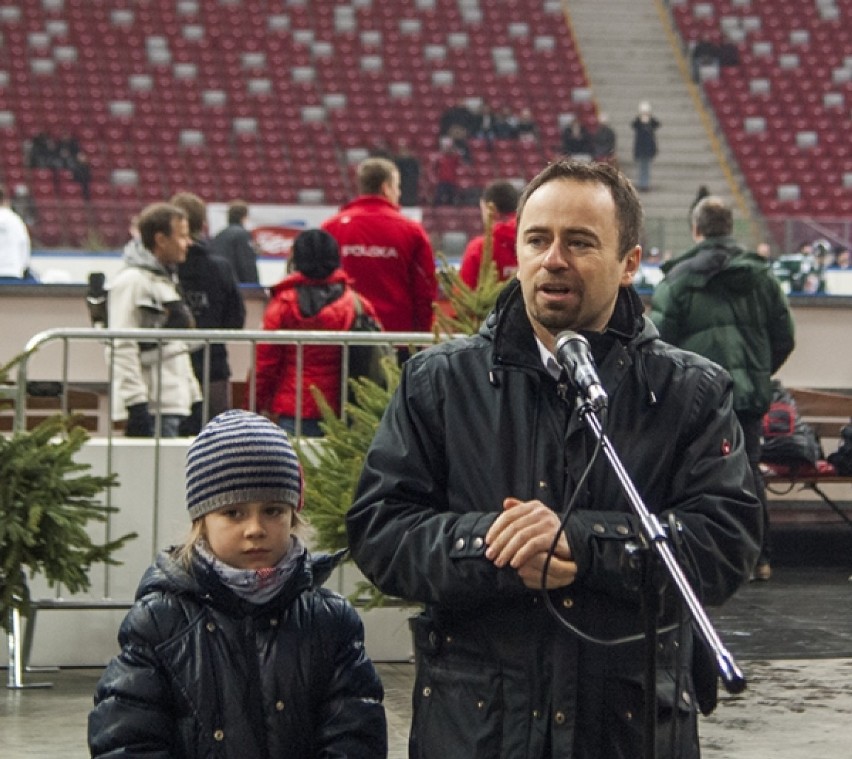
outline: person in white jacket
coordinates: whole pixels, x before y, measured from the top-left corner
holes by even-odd
[[[142,328],[188,328],[194,326],[191,313],[182,299],[177,283],[176,266],[185,260],[190,240],[187,216],[182,209],[167,203],[156,203],[144,208],[138,219],[139,240],[133,239],[124,248],[124,264],[108,287],[108,325],[115,329]],[[159,346],[156,341],[115,340],[109,358],[114,361],[113,384],[113,415],[116,420],[127,419],[125,434],[129,437],[150,437],[157,434],[157,416],[160,437],[177,437],[181,421],[191,413],[192,404],[201,400],[201,391],[192,369],[189,354],[190,347],[183,341],[168,341]]]
[[[26,224],[18,214],[11,208],[4,188],[0,185],[0,281],[17,282],[34,280],[29,268],[31,255],[31,240]]]

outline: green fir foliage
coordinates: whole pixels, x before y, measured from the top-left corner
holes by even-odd
[[[88,473],[89,465],[75,462],[74,457],[89,437],[73,416],[56,415],[48,418],[31,431],[0,437],[0,606],[0,625],[8,630],[10,610],[16,606],[24,616],[29,615],[31,599],[26,576],[43,575],[51,587],[59,583],[72,593],[88,590],[90,586],[88,573],[93,563],[117,564],[112,554],[137,535],[132,533],[99,545],[93,542],[86,530],[89,521],[106,522],[107,514],[117,510],[101,504],[97,497],[104,489],[117,484],[115,475],[97,476]],[[14,361],[0,369],[0,382],[5,377]]]

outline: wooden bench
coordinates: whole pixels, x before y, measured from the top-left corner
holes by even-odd
[[[101,400],[98,391],[85,388],[70,387],[63,389],[61,382],[30,382],[28,386],[24,419],[27,430],[32,430],[47,418],[63,411],[63,394],[64,392],[67,412],[75,417],[75,424],[82,427],[91,433],[98,431]],[[15,424],[15,394],[13,386],[4,386],[0,396],[0,432],[12,432]]]
[[[824,454],[828,455],[837,449],[843,426],[852,423],[852,394],[799,388],[787,388],[795,400],[800,416],[813,428],[823,445]],[[836,484],[852,485],[852,476],[840,475],[823,459],[815,467],[799,468],[786,468],[768,464],[762,465],[768,496],[785,495],[797,489],[812,491],[847,524],[852,528],[852,519],[835,499],[831,498],[824,490],[823,485]]]

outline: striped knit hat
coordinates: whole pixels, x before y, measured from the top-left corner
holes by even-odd
[[[189,514],[192,520],[225,506],[249,502],[278,502],[292,505],[297,511],[301,510],[303,484],[301,466],[285,431],[264,417],[251,412],[240,410],[229,410],[217,416],[206,425],[188,448],[186,470],[186,497]]]

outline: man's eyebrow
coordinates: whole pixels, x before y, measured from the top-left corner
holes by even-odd
[[[524,235],[531,233],[541,234],[542,233],[549,233],[550,231],[549,227],[543,225],[541,226],[532,226],[525,228],[521,230]]]

